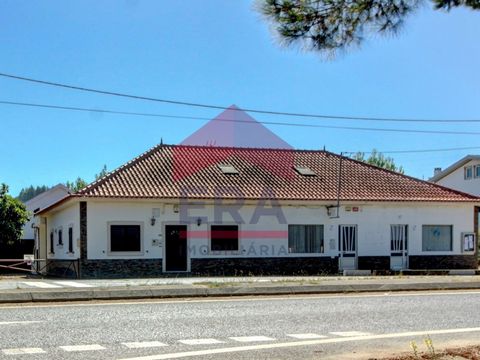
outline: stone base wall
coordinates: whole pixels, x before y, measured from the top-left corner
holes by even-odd
[[[476,255],[434,255],[428,256],[409,256],[409,269],[428,269],[432,270],[437,269],[478,269],[478,260]]]
[[[359,256],[358,259],[358,269],[361,270],[390,270],[390,256]]]
[[[151,277],[160,276],[163,274],[162,269],[162,259],[108,259],[104,260],[82,260],[80,264],[81,268],[81,278],[117,278],[140,277]]]
[[[284,257],[280,258],[239,258],[197,259],[191,259],[191,271],[192,275],[234,276],[263,275],[316,275],[338,273],[338,258],[322,257]]]

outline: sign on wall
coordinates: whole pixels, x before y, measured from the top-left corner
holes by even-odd
[[[470,233],[462,233],[462,251],[465,252],[474,252],[475,250],[475,234],[472,232],[468,232]]]

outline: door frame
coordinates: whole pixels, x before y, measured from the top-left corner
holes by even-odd
[[[190,240],[188,235],[190,224],[183,222],[162,222],[162,273],[187,273],[191,272],[191,261],[189,252],[190,244]],[[167,271],[166,268],[167,260],[166,255],[167,241],[166,236],[167,238],[166,227],[169,226],[185,226],[187,230],[186,247],[187,245],[186,264],[186,271]]]
[[[391,223],[390,228],[395,225],[402,226],[406,227],[406,233],[405,231],[406,238],[404,239],[402,248],[399,252],[401,253],[401,256],[399,255],[392,255],[392,249],[391,247],[392,239],[390,235],[390,270],[394,270],[392,271],[399,270],[405,270],[409,268],[409,257],[408,253],[409,241],[409,236],[410,228],[409,224],[392,224]],[[401,269],[393,269],[392,266],[392,258],[395,258],[393,257],[399,258],[400,256],[402,259],[402,265]]]
[[[342,233],[341,231],[342,227],[355,227],[355,252],[353,258],[354,256],[354,270],[358,269],[358,245],[359,241],[358,240],[359,236],[358,229],[358,224],[339,224],[338,227],[339,257],[339,269],[340,271],[347,270],[351,270],[349,269],[343,269],[342,266],[342,259],[344,258]],[[351,257],[346,257],[349,258]]]

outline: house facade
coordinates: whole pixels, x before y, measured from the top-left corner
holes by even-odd
[[[349,269],[381,270],[420,269],[455,269],[478,268],[476,237],[479,198],[356,161],[325,151],[306,151],[282,149],[260,149],[159,145],[80,191],[37,213],[42,255],[49,259],[48,272],[62,272],[68,263],[76,261],[81,277],[153,276],[179,273],[210,275],[287,274],[315,274],[334,273]]]
[[[429,180],[440,185],[478,196],[480,196],[480,155],[468,155],[443,170],[439,168],[435,168],[434,176]]]

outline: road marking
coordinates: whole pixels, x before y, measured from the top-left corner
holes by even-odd
[[[159,342],[160,341],[146,341],[144,342],[129,342],[121,343],[125,346],[129,348],[142,348],[157,347],[168,346],[167,344]]]
[[[240,342],[255,342],[272,341],[276,340],[276,339],[264,336],[245,336],[243,337],[230,337],[230,339]]]
[[[292,337],[298,339],[315,339],[326,338],[327,336],[315,334],[313,333],[305,333],[301,334],[287,334],[287,336]]]
[[[197,299],[165,300],[166,299],[152,300],[124,301],[117,301],[113,302],[101,301],[97,303],[65,303],[33,304],[24,303],[20,306],[16,305],[6,305],[0,306],[0,309],[12,309],[65,307],[88,307],[111,306],[140,305],[165,304],[203,303],[230,302],[253,302],[268,301],[303,300],[345,299],[368,298],[403,297],[438,296],[452,296],[475,295],[480,295],[480,291],[473,290],[469,291],[456,291],[458,290],[446,291],[435,290],[433,291],[419,291],[415,293],[398,291],[399,292],[385,293],[348,294],[338,295],[293,295],[289,296],[261,295],[255,295],[249,298],[244,296],[223,298]]]
[[[33,282],[21,282],[26,285],[40,288],[61,288],[61,286],[48,283],[44,282],[37,281]]]
[[[89,345],[76,345],[64,346],[60,346],[61,349],[68,352],[85,351],[104,350],[105,350],[105,347],[102,346],[97,344],[93,344]]]
[[[55,284],[58,284],[64,286],[68,286],[78,288],[89,288],[94,286],[92,285],[82,283],[75,281],[54,281]]]
[[[193,339],[179,340],[179,342],[188,345],[201,345],[214,344],[225,343],[222,341],[220,341],[216,339],[211,338],[208,338],[204,339]]]
[[[380,335],[358,336],[353,337],[333,338],[313,340],[295,341],[280,343],[262,344],[256,345],[242,346],[223,348],[210,349],[194,351],[163,354],[121,359],[122,360],[160,360],[201,356],[206,355],[231,353],[248,351],[295,347],[304,346],[323,344],[339,343],[359,341],[383,339],[420,336],[431,335],[452,334],[457,333],[480,332],[480,327],[475,328],[452,329],[438,330],[432,330],[409,332],[384,334]]]
[[[24,324],[41,323],[45,321],[3,321],[5,322],[0,322],[0,325],[14,325],[18,324],[20,325]]]
[[[372,334],[367,332],[351,331],[347,331],[345,332],[330,332],[330,334],[343,337],[347,337],[364,336],[368,336]]]
[[[15,355],[30,354],[34,354],[47,353],[41,348],[13,348],[11,349],[2,349],[2,352],[6,355]]]

